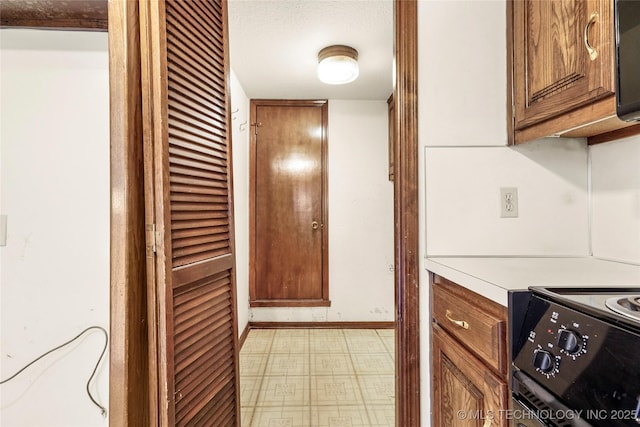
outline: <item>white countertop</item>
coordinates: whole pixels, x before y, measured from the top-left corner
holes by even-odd
[[[425,259],[425,268],[429,271],[435,273],[505,306],[507,303],[509,290],[526,289],[530,286],[597,287],[640,287],[640,266],[598,259],[591,257],[561,258],[485,257],[431,257]]]

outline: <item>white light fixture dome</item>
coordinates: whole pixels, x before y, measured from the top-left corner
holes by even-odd
[[[320,51],[318,55],[318,78],[324,83],[337,85],[349,83],[355,80],[359,76],[358,53],[355,49],[348,46],[340,45],[334,45],[325,48]]]

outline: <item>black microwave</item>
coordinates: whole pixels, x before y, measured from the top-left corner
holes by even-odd
[[[627,121],[640,121],[640,0],[615,0],[615,25],[616,47],[615,59],[616,71],[616,107],[618,118]]]

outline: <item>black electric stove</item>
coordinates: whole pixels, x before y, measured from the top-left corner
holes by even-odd
[[[533,287],[526,291],[510,293],[509,304],[512,370],[511,377],[513,404],[511,417],[513,426],[640,426],[640,288],[587,288]]]

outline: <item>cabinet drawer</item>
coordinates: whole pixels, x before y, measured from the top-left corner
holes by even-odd
[[[435,322],[466,346],[490,367],[503,375],[507,375],[506,320],[506,308],[470,291],[439,276],[435,276],[432,291],[432,314]]]

